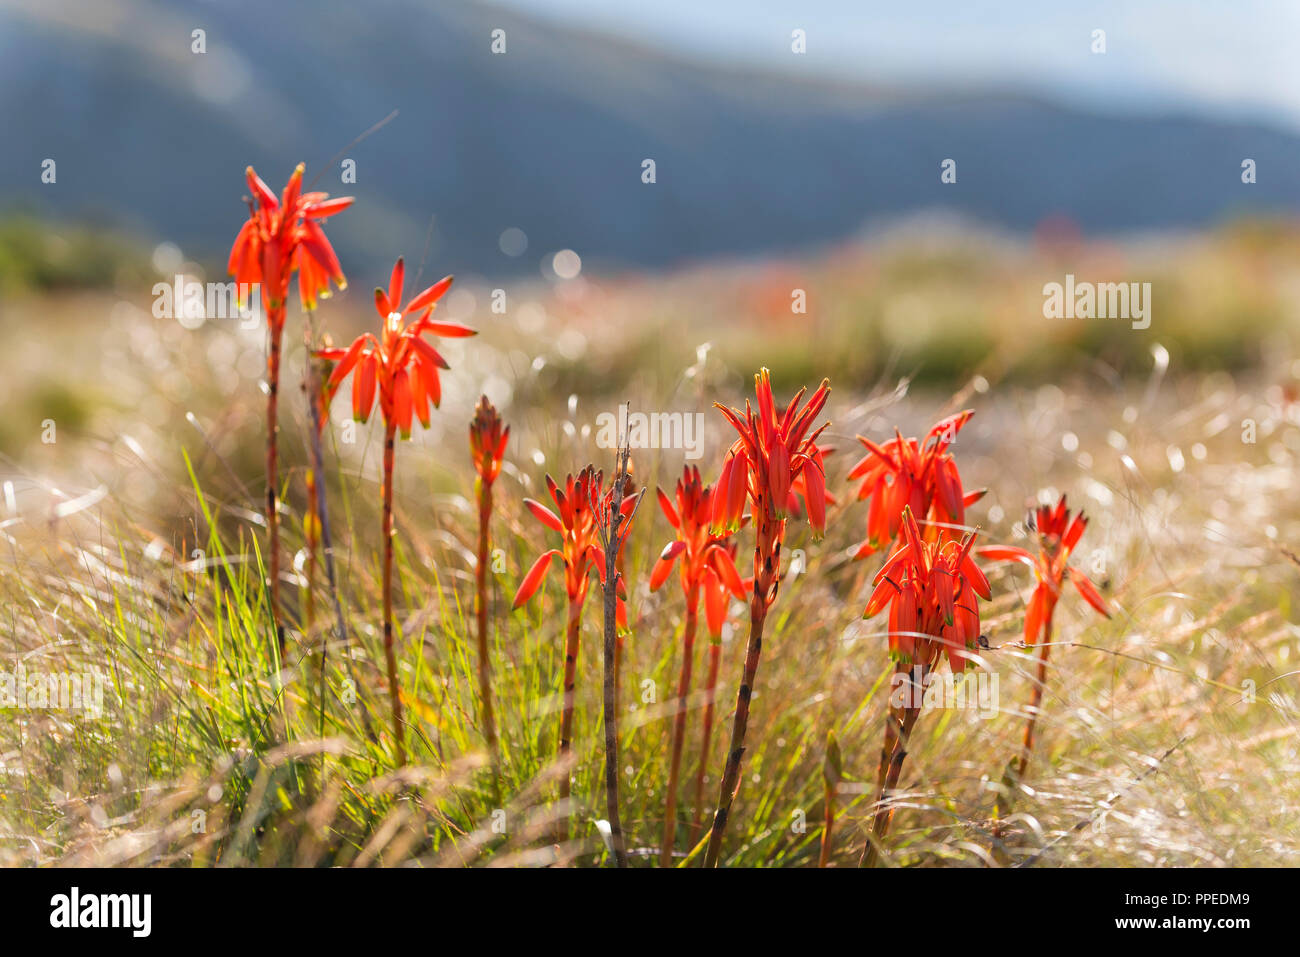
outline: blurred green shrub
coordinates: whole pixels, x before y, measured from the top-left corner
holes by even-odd
[[[108,230],[89,226],[45,222],[25,214],[0,218],[0,294],[11,294],[25,290],[56,291],[112,288],[116,285],[144,280],[152,274],[149,252],[144,246]]]

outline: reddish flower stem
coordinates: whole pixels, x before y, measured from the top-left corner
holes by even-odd
[[[565,763],[570,752],[575,698],[576,670],[580,641],[581,613],[584,596],[569,599],[568,620],[566,635],[562,717],[560,735],[559,756],[561,763]],[[560,796],[562,802],[567,802],[571,791],[571,770],[566,767],[560,782]],[[559,842],[567,841],[569,831],[567,811],[559,822]]]
[[[615,691],[615,695],[620,701],[622,696],[622,664],[625,639],[623,635],[619,634],[616,637],[613,661],[613,680]]]
[[[478,484],[479,514],[479,531],[476,573],[476,610],[478,641],[478,673],[482,706],[483,733],[495,763],[498,749],[492,701],[488,640],[487,589],[487,573],[489,554],[489,529],[492,507],[492,485],[481,480]]]
[[[695,795],[695,811],[691,842],[692,847],[698,842],[703,823],[704,807],[704,783],[710,751],[711,737],[715,708],[714,700],[720,661],[721,647],[720,639],[713,639],[710,643],[708,655],[709,660],[705,691],[705,706],[702,722],[702,738],[699,763],[696,776]]]
[[[877,791],[883,789],[892,757],[897,741],[897,732],[902,719],[901,711],[890,708],[887,716],[883,742],[878,763],[877,774]],[[905,672],[906,668],[901,668]]]
[[[280,573],[278,501],[278,402],[284,309],[283,305],[269,309],[268,316],[270,339],[268,358],[267,433],[266,457],[267,505],[269,593],[270,612],[275,631],[279,659],[283,661],[285,646],[285,631],[280,618]]]
[[[686,729],[687,701],[691,686],[695,637],[697,629],[699,590],[695,584],[686,595],[686,612],[682,648],[682,661],[678,688],[668,782],[660,866],[671,867],[676,825],[678,781]]]
[[[776,518],[768,492],[764,490],[759,507],[755,509],[756,535],[754,589],[751,599],[751,625],[742,680],[738,692],[730,745],[704,862],[706,868],[717,867],[722,841],[731,807],[738,789],[751,699],[762,648],[763,631],[769,606],[775,597],[774,590],[779,571],[781,522]]]
[[[897,786],[906,755],[908,742],[921,708],[910,704],[913,699],[915,685],[907,684],[909,704],[901,709],[901,721],[891,712],[887,720],[887,728],[894,729],[894,744],[883,783],[878,793],[871,835],[868,839],[859,863],[859,867],[873,867],[878,859],[880,846],[887,834],[892,821],[894,808],[885,802]],[[922,667],[920,678],[920,687],[924,687],[928,667]],[[901,672],[908,674],[907,667],[900,664]],[[909,673],[909,682],[913,680]]]
[[[1028,766],[1034,745],[1036,721],[1041,709],[1041,704],[1047,678],[1047,665],[1053,628],[1054,604],[1049,607],[1046,617],[1041,641],[1037,650],[1037,674],[1031,697],[1030,707],[1015,775],[1016,783],[1022,781]]]
[[[397,765],[404,766],[406,762],[406,752],[404,738],[403,713],[398,682],[396,657],[395,653],[392,598],[393,546],[393,514],[392,510],[394,458],[396,423],[386,422],[383,462],[382,536],[384,545],[382,586],[383,590],[384,646]]]

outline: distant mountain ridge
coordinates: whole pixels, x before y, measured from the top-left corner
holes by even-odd
[[[430,269],[490,275],[536,271],[542,255],[573,247],[589,267],[663,267],[701,257],[780,253],[837,241],[869,223],[939,206],[1006,228],[1029,229],[1050,215],[1069,215],[1086,231],[1127,231],[1203,225],[1243,212],[1293,213],[1300,208],[1300,136],[1264,126],[1215,122],[1188,116],[1103,116],[1009,95],[907,93],[772,74],[723,72],[593,34],[570,31],[481,4],[424,5],[413,0],[259,2],[255,0],[0,0],[0,107],[5,144],[0,153],[0,207],[118,223],[197,255],[220,255],[241,221],[242,170],[250,161],[277,189],[300,158],[323,190],[356,194],[361,202],[331,226],[344,260],[375,271],[399,252],[419,258],[433,217]],[[345,154],[357,162],[357,183],[344,185],[326,160],[395,108],[399,117]],[[525,231],[529,249],[517,259],[503,254],[497,239],[511,225]],[[940,184],[940,162],[957,160],[957,184]],[[1258,184],[1241,184],[1242,159],[1257,161]],[[39,181],[44,158],[57,160],[57,183]],[[505,30],[506,54],[491,53],[491,31]],[[191,53],[192,30],[204,29],[207,53]],[[657,164],[653,186],[640,180],[645,158]]]

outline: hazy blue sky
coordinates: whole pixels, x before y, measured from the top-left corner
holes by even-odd
[[[893,0],[812,0],[803,3],[768,0],[493,0],[536,16],[634,37],[654,46],[715,62],[739,62],[785,70],[814,71],[886,82],[1000,85],[1030,92],[1042,92],[1101,109],[1184,107],[1231,117],[1272,119],[1300,129],[1300,0],[1097,0],[1085,3],[1062,0]],[[801,58],[790,53],[790,34],[797,26],[807,31],[807,54]],[[1090,53],[1092,30],[1106,30],[1107,54]]]

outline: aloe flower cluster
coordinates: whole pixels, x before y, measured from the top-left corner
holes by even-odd
[[[936,538],[942,529],[960,530],[965,523],[965,509],[982,497],[986,490],[965,491],[957,465],[949,449],[973,412],[966,410],[937,422],[922,440],[903,437],[896,429],[895,438],[880,445],[860,435],[857,439],[867,448],[867,454],[849,473],[849,480],[861,479],[858,500],[870,500],[867,524],[867,538],[856,548],[855,557],[866,557],[895,541],[900,531],[904,507],[908,508],[917,521],[924,524],[928,538]]]
[[[727,452],[714,498],[712,524],[715,531],[739,529],[748,503],[756,538],[750,628],[742,681],[738,691],[730,745],[704,863],[707,868],[717,866],[729,812],[738,787],[751,698],[761,653],[764,627],[768,611],[776,599],[780,577],[780,559],[788,514],[798,507],[797,495],[803,498],[810,527],[819,538],[824,533],[826,517],[824,454],[815,441],[828,426],[813,427],[829,396],[829,382],[825,379],[805,404],[801,403],[806,390],[801,389],[778,416],[767,368],[755,376],[756,409],[747,400],[744,412],[716,405],[740,436]]]
[[[987,579],[970,556],[975,534],[971,531],[960,540],[925,541],[908,505],[903,508],[902,522],[905,543],[887,561],[874,580],[875,587],[863,615],[872,618],[888,605],[890,654],[902,665],[918,664],[931,669],[945,652],[952,671],[963,672],[971,662],[970,652],[976,650],[981,632],[978,600],[992,597]]]
[[[990,546],[980,550],[980,556],[988,560],[1024,563],[1035,572],[1036,584],[1027,607],[1024,624],[1024,643],[1037,651],[1037,673],[1020,755],[1015,768],[1016,780],[1023,778],[1033,749],[1035,729],[1047,676],[1046,672],[1055,610],[1062,593],[1064,582],[1067,577],[1083,599],[1100,615],[1110,618],[1109,608],[1091,580],[1083,573],[1068,564],[1071,553],[1081,540],[1088,523],[1083,513],[1071,514],[1066,505],[1066,496],[1062,495],[1055,506],[1042,505],[1028,515],[1027,525],[1036,539],[1037,553],[1013,546]]]

